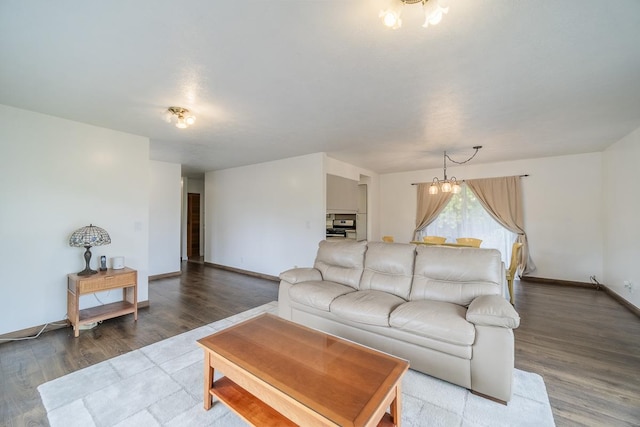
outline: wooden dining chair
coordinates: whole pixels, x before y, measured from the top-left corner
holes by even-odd
[[[510,303],[514,306],[514,294],[513,283],[518,268],[521,249],[524,244],[517,242],[513,244],[511,258],[509,267],[506,271],[506,277],[508,285],[510,298]]]
[[[481,239],[471,238],[457,238],[456,241],[458,244],[473,247],[480,247],[482,241]]]
[[[394,242],[394,237],[392,236],[388,236],[388,235],[386,236],[382,236],[382,240],[383,242],[392,243]]]
[[[424,236],[423,239],[424,242],[430,244],[440,245],[446,242],[446,237],[434,236]]]

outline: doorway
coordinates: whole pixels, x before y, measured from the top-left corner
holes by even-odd
[[[187,258],[190,259],[194,258],[197,259],[201,256],[200,251],[200,193],[188,193],[187,206]]]

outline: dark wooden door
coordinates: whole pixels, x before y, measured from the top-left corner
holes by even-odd
[[[188,193],[187,220],[187,258],[200,257],[200,193]]]

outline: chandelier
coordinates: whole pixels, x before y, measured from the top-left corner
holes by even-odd
[[[457,194],[461,192],[461,188],[458,182],[453,175],[449,180],[447,177],[447,159],[452,162],[458,164],[463,164],[468,162],[475,157],[478,151],[483,146],[473,146],[474,151],[473,155],[464,161],[458,162],[448,156],[446,151],[444,151],[444,180],[439,180],[436,176],[433,180],[429,188],[429,194],[434,195],[440,192],[445,193],[450,193]]]
[[[423,25],[425,28],[431,25],[436,25],[441,21],[444,14],[448,13],[449,7],[444,7],[440,4],[441,0],[390,0],[389,8],[380,11],[379,16],[382,20],[383,24],[388,27],[394,29],[400,28],[402,25],[401,14],[404,4],[411,4],[409,5],[420,3],[422,5],[425,16],[425,21]]]
[[[196,117],[189,114],[190,112],[188,109],[180,107],[173,106],[168,108],[166,113],[165,120],[170,124],[175,116],[177,118],[175,126],[181,129],[187,128],[189,126],[195,123]]]

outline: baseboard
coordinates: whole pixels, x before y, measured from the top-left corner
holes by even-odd
[[[0,335],[0,344],[5,343],[12,342],[9,340],[23,339],[21,338],[31,337],[37,335],[41,331],[45,324],[40,325]],[[50,322],[46,328],[42,333],[46,332],[59,329],[68,327],[69,323],[66,318],[61,320]]]
[[[236,268],[208,262],[204,262],[204,265],[208,267],[221,269],[259,278],[278,282],[280,280],[279,277],[250,271]]]
[[[36,336],[46,324],[42,324],[37,326],[31,327],[16,331],[0,335],[0,344],[11,342],[11,340],[21,339]],[[67,319],[63,319],[58,321],[49,322],[42,333],[43,333],[59,329],[69,327],[70,325]],[[146,308],[149,307],[149,301],[147,300],[138,303],[138,309]]]
[[[605,292],[615,300],[625,307],[635,315],[640,318],[640,309],[625,299],[617,293],[606,286],[602,286]]]
[[[181,271],[177,271],[175,272],[165,273],[161,274],[148,276],[148,281],[152,281],[167,278],[179,276],[183,273]]]
[[[587,288],[592,289],[597,289],[596,285],[592,283],[561,280],[523,276],[521,280],[537,283],[564,286],[570,286]],[[638,317],[640,318],[640,309],[628,301],[605,285],[601,283],[599,287],[611,297],[622,305]]]
[[[566,286],[581,287],[594,289],[595,285],[591,283],[587,282],[583,282],[562,280],[545,278],[536,277],[528,276],[522,276],[521,280],[537,283],[541,283],[545,284]]]

